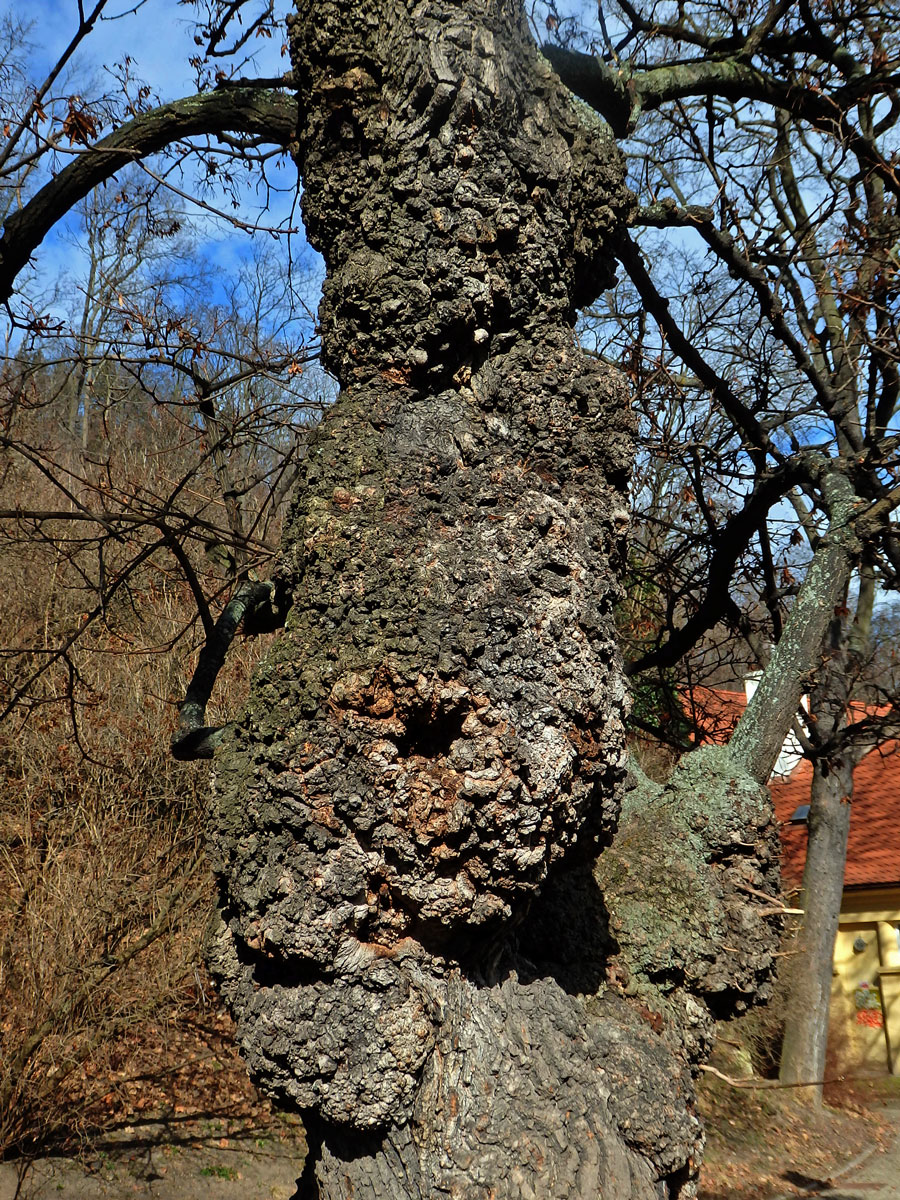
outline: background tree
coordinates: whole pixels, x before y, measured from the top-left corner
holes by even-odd
[[[632,663],[632,673],[670,666],[693,647],[721,620],[749,640],[752,655],[765,662],[765,641],[778,640],[800,573],[791,546],[803,542],[815,554],[824,520],[821,491],[806,470],[820,471],[822,456],[851,482],[860,507],[888,518],[896,504],[898,357],[896,294],[897,182],[891,156],[896,138],[896,14],[866,5],[636,5],[602,4],[594,56],[559,47],[546,51],[564,79],[618,127],[632,164],[630,178],[642,202],[620,259],[654,329],[647,337],[647,315],[616,326],[611,356],[631,356],[655,396],[661,376],[682,411],[701,412],[712,402],[731,428],[714,440],[688,438],[667,446],[706,541],[706,570],[684,572],[692,557],[670,527],[666,541],[680,572],[670,583],[657,646]],[[876,588],[896,586],[897,534],[889,520],[868,524],[855,588],[851,589],[851,562],[826,640],[810,669],[811,716],[800,732],[815,767],[795,986],[804,1001],[790,1004],[781,1069],[786,1083],[823,1079],[833,945],[841,899],[854,763],[896,722],[849,721],[852,687],[868,658]],[[754,617],[738,604],[736,572],[742,560],[749,573],[743,595],[756,601]]]

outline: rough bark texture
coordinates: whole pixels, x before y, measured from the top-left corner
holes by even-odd
[[[599,859],[594,873],[612,915],[611,925],[619,947],[617,962],[632,990],[660,1003],[683,1004],[685,995],[702,999],[711,1012],[728,1018],[769,993],[773,962],[772,923],[779,904],[758,904],[761,897],[779,894],[778,841],[765,789],[744,772],[727,747],[708,746],[683,757],[664,788],[641,777],[623,804],[620,825],[613,844]]]
[[[693,1110],[690,1069],[709,1044],[711,995],[734,995],[766,974],[772,938],[748,912],[761,901],[733,887],[745,859],[753,886],[770,891],[771,816],[766,796],[730,762],[709,822],[693,776],[689,824],[679,814],[681,784],[655,805],[644,852],[614,851],[613,880],[593,873],[593,859],[615,834],[624,773],[624,689],[612,620],[632,426],[622,381],[579,351],[571,334],[575,311],[611,280],[610,243],[630,207],[620,160],[604,128],[572,99],[534,48],[513,0],[325,0],[300,6],[290,37],[300,92],[300,160],[308,234],[329,265],[321,316],[324,355],[343,391],[312,443],[286,535],[281,577],[294,598],[284,635],[257,675],[246,712],[219,752],[210,830],[224,897],[209,956],[238,1019],[242,1047],[260,1085],[304,1112],[317,1151],[301,1182],[301,1195],[328,1197],[654,1198],[691,1195],[702,1134]],[[647,914],[629,901],[645,885],[672,911],[701,912],[675,972],[662,972],[630,947]],[[651,840],[662,811],[690,861],[681,895],[660,891],[677,847]],[[732,937],[745,914],[747,944],[731,967],[720,940]],[[623,902],[615,944],[598,878]],[[705,926],[723,896],[729,913]],[[736,816],[723,820],[732,781]]]

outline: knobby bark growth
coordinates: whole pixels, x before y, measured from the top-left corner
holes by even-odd
[[[608,130],[571,97],[533,46],[514,0],[324,0],[300,3],[289,36],[300,99],[299,155],[308,235],[329,266],[320,317],[325,360],[342,387],[306,458],[282,552],[279,586],[293,597],[284,634],[258,674],[245,712],[220,747],[210,829],[223,900],[209,956],[234,1011],[251,1071],[267,1090],[304,1112],[314,1147],[300,1194],[324,1197],[655,1197],[692,1196],[702,1134],[692,1106],[692,1067],[707,1050],[713,1017],[742,1007],[766,984],[775,932],[774,828],[766,792],[726,749],[692,758],[666,790],[639,785],[613,847],[624,781],[624,686],[612,620],[633,431],[622,380],[578,350],[571,331],[575,312],[610,282],[611,247],[632,204]]]

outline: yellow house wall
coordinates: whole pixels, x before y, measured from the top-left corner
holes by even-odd
[[[850,1068],[867,1072],[900,1074],[900,944],[896,933],[900,922],[900,891],[899,887],[845,892],[835,948],[830,1043],[832,1053],[842,1069]],[[854,950],[854,942],[863,947]]]

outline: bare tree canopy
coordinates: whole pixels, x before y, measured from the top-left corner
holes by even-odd
[[[805,571],[816,572],[829,507],[823,487],[847,488],[853,529],[830,603],[831,624],[819,649],[811,642],[797,660],[811,696],[809,711],[798,714],[797,734],[815,764],[798,991],[804,1001],[791,1003],[782,1069],[788,1082],[823,1078],[833,943],[841,895],[854,762],[897,727],[896,691],[881,691],[879,716],[850,717],[850,702],[867,666],[877,589],[897,587],[897,410],[900,352],[897,323],[897,68],[900,58],[896,13],[864,3],[730,6],[604,3],[591,54],[577,45],[573,23],[560,25],[547,55],[571,87],[611,121],[622,136],[639,205],[620,259],[628,277],[598,339],[605,355],[634,364],[645,428],[657,460],[648,463],[647,522],[636,538],[630,571],[643,581],[643,615],[632,614],[641,639],[629,669],[638,686],[672,690],[666,675],[678,664],[695,678],[716,639],[718,659],[768,661],[767,645],[780,640]]]

